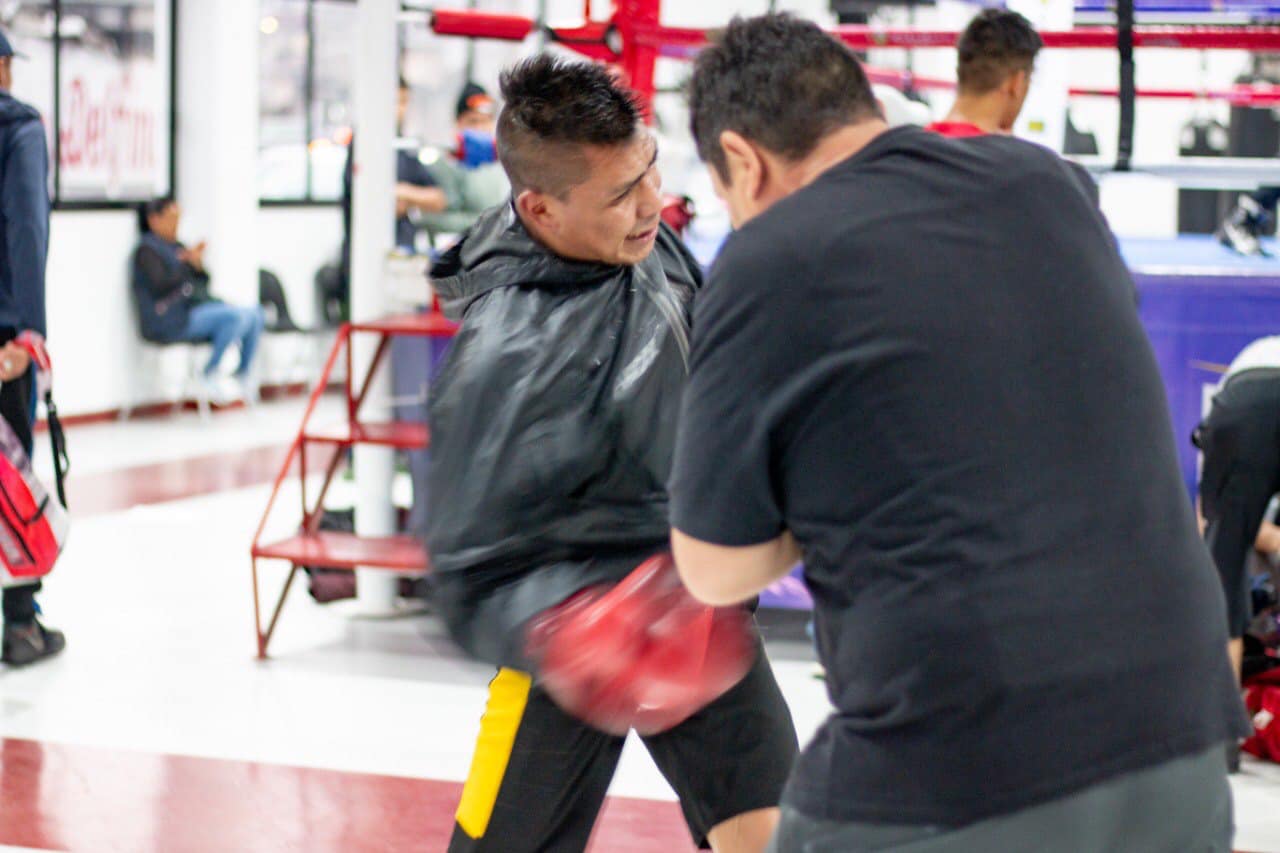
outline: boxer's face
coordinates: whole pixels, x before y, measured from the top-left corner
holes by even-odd
[[[522,193],[517,203],[526,219],[532,219],[551,249],[565,258],[617,265],[634,265],[644,260],[653,249],[659,228],[661,207],[661,178],[657,168],[657,144],[646,131],[639,131],[631,141],[618,146],[585,146],[580,149],[585,177],[561,197],[530,191]]]

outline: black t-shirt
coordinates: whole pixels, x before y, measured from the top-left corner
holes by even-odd
[[[890,131],[730,237],[695,305],[691,367],[671,488],[674,526],[698,539],[728,546],[757,545],[790,529],[803,547],[807,581],[815,599],[817,639],[835,712],[802,754],[785,801],[814,818],[955,826],[1055,798],[1114,776],[1178,757],[1247,732],[1226,656],[1222,594],[1181,483],[1163,388],[1132,298],[1132,282],[1082,173],[1045,148],[1001,136],[953,140],[910,128]]]

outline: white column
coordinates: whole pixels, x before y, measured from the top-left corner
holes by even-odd
[[[1068,50],[1043,50],[1037,58],[1030,91],[1022,112],[1015,126],[1015,135],[1061,152],[1063,147],[1071,70]],[[1008,8],[1022,14],[1040,31],[1063,31],[1072,29],[1074,22],[1074,5],[1072,0],[1008,0]]]
[[[178,7],[178,108],[176,129],[178,168],[176,195],[184,211],[180,237],[191,244],[206,239],[210,245],[205,259],[213,276],[213,287],[218,296],[237,304],[257,304],[258,292],[258,187],[258,40],[260,23],[258,0],[180,0]]]
[[[353,201],[351,277],[351,317],[356,322],[382,317],[387,308],[382,278],[385,259],[393,247],[395,106],[397,83],[397,3],[386,0],[359,0],[358,44],[354,92],[356,124]],[[394,452],[386,448],[363,446],[355,448],[354,460],[357,489],[356,528],[361,536],[384,536],[394,533],[395,515],[391,499]],[[399,578],[383,570],[358,570],[357,586],[362,610],[385,611],[394,605]],[[362,420],[381,421],[390,419],[390,380],[385,363],[362,408]],[[361,335],[355,340],[354,369],[357,380],[365,376],[377,342],[373,336]]]

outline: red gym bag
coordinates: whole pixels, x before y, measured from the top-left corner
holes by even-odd
[[[51,365],[42,337],[26,331],[16,341],[29,353],[37,374],[37,389],[46,402],[49,428],[53,449],[58,500],[54,500],[33,472],[31,462],[22,444],[7,421],[0,417],[0,586],[5,587],[34,582],[50,573],[64,545],[70,525],[65,506],[64,479],[67,467],[64,436],[51,395]]]
[[[1246,683],[1245,692],[1246,707],[1252,718],[1255,734],[1242,744],[1243,750],[1261,759],[1280,763],[1280,666],[1255,676]]]

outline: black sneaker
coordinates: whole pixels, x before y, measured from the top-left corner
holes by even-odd
[[[3,650],[0,660],[11,666],[25,666],[60,653],[65,647],[66,642],[64,634],[58,630],[45,628],[36,619],[28,623],[17,625],[5,625],[3,632]]]
[[[1264,213],[1253,199],[1243,195],[1237,205],[1219,227],[1216,233],[1219,242],[1228,248],[1244,256],[1270,256],[1263,249],[1259,238],[1262,230]]]

